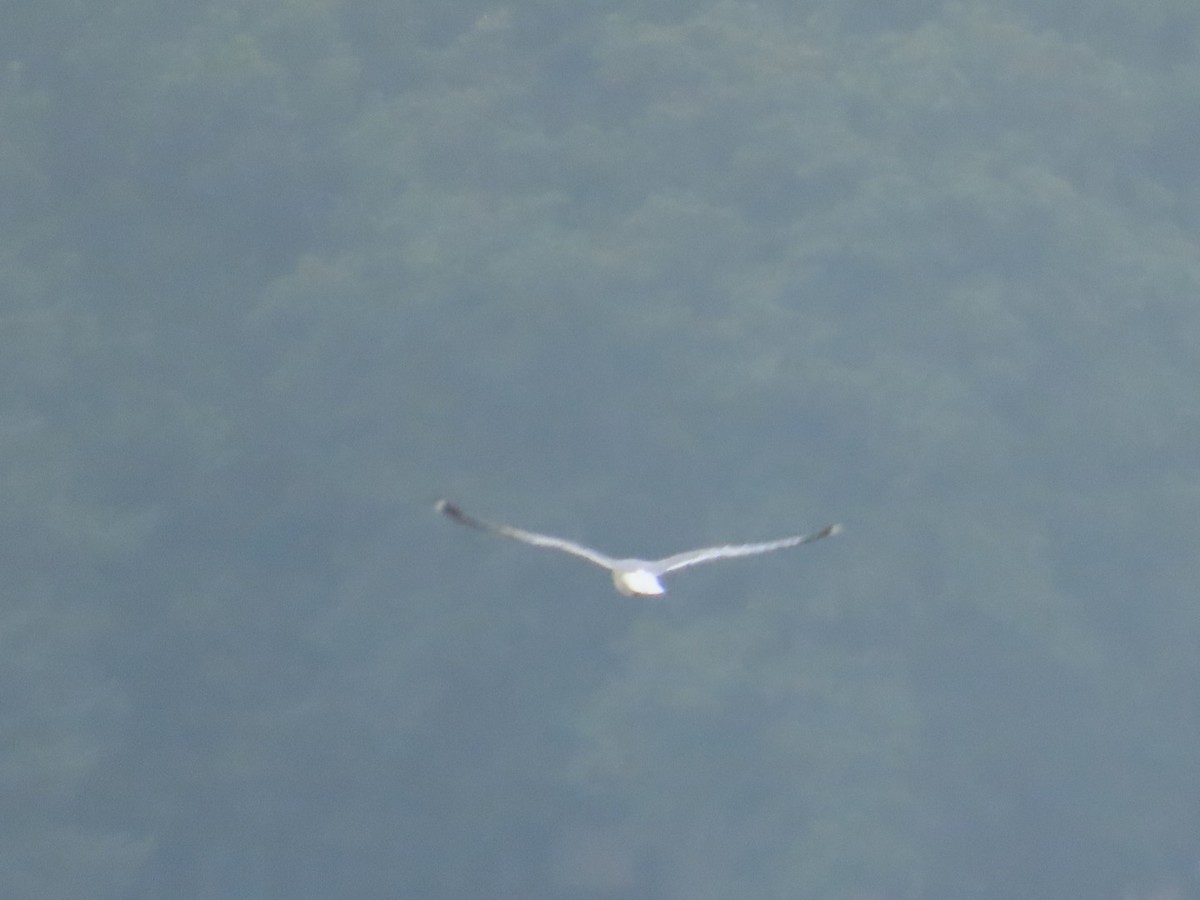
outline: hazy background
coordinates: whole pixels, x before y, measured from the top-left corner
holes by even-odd
[[[0,65],[0,896],[16,898],[573,898],[904,900],[1178,900],[1200,897],[1200,16],[1194,0],[627,3],[439,0],[16,1],[5,6]],[[810,548],[678,574],[661,603],[621,598],[592,567],[459,529],[430,509],[445,494],[480,514],[589,541],[616,554],[662,555],[705,543],[765,539],[843,521],[845,535]]]

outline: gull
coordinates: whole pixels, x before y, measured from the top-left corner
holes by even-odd
[[[436,511],[461,524],[495,535],[509,538],[535,546],[558,550],[584,559],[610,571],[617,590],[628,596],[650,597],[665,594],[665,588],[660,580],[662,576],[688,567],[715,560],[761,554],[807,543],[837,534],[842,530],[840,525],[832,524],[812,533],[759,543],[718,546],[682,552],[659,560],[630,559],[615,559],[587,546],[565,539],[536,533],[474,517],[453,502],[443,499],[434,505]]]

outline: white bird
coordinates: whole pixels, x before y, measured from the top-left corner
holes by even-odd
[[[698,564],[720,559],[754,555],[799,545],[837,534],[842,528],[837,524],[829,525],[813,533],[760,543],[718,546],[683,552],[659,560],[615,559],[593,549],[569,540],[527,531],[507,525],[494,523],[471,516],[451,501],[441,499],[435,505],[435,510],[461,524],[500,536],[514,539],[535,546],[559,550],[582,558],[611,572],[616,589],[627,596],[655,596],[665,594],[665,588],[659,578],[669,573]]]

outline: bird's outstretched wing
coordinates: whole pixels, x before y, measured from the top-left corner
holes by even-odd
[[[527,531],[503,524],[494,523],[469,515],[453,502],[443,499],[435,503],[435,510],[461,524],[503,537],[507,537],[535,546],[559,550],[584,559],[606,569],[612,570],[615,568],[613,559],[586,546],[564,539]]]
[[[653,563],[653,571],[660,575],[695,565],[719,559],[740,557],[760,554],[803,544],[837,534],[841,529],[841,525],[833,524],[809,534],[760,543],[711,547],[679,553]]]

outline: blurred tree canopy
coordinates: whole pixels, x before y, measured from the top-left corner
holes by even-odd
[[[1200,823],[1200,561],[1200,181],[1197,177],[1200,11],[1184,1],[1018,2],[586,4],[312,0],[45,2],[9,11],[0,40],[0,466],[5,587],[0,609],[1,894],[48,898],[270,897],[1119,898],[1197,892]],[[844,538],[766,561],[680,575],[662,604],[614,601],[596,571],[449,531],[428,509],[443,492],[524,525],[646,555],[845,522]]]

